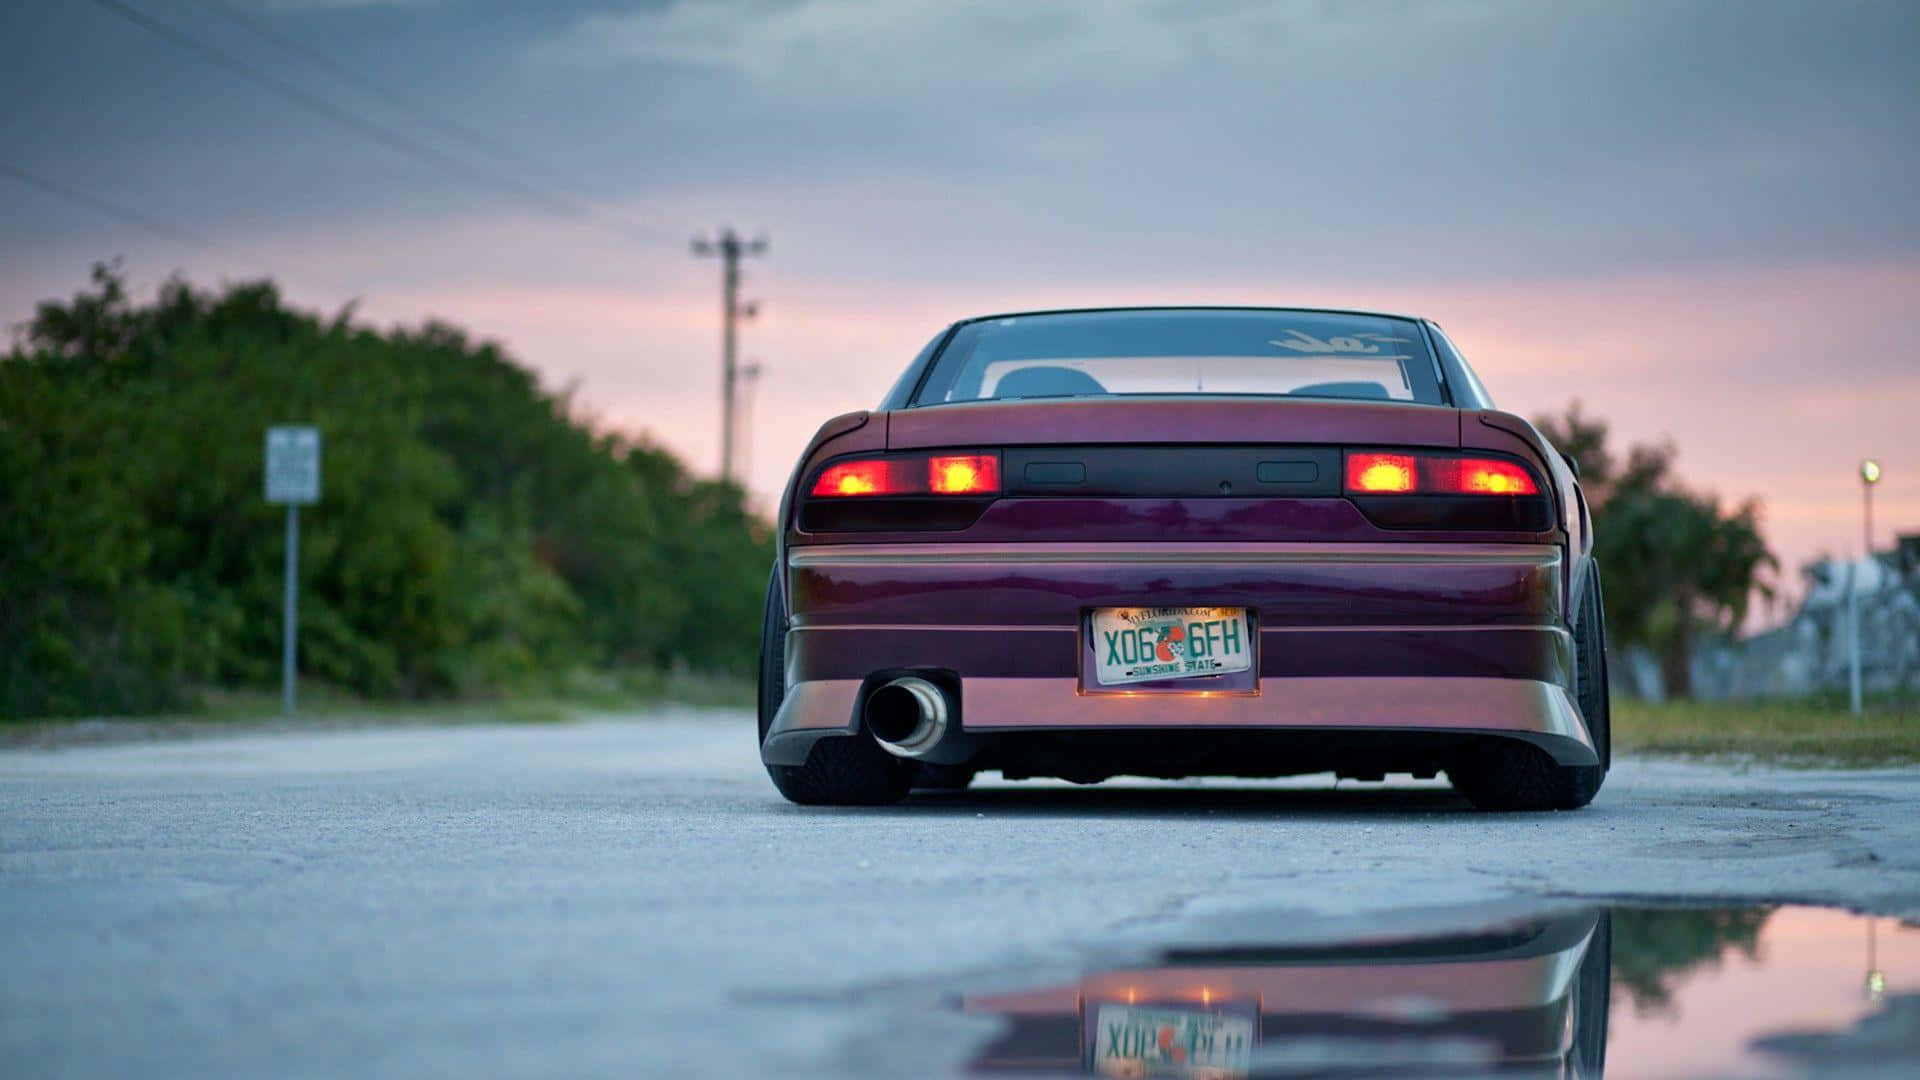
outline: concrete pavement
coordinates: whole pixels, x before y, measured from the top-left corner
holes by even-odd
[[[1324,934],[1353,919],[1531,894],[1819,902],[1920,917],[1920,772],[1790,772],[1622,759],[1593,807],[1562,815],[1482,816],[1435,784],[1111,784],[1093,788],[995,783],[880,810],[810,811],[781,802],[756,763],[749,715],[669,709],[650,716],[551,726],[346,731],[0,753],[0,1058],[10,1075],[716,1075],[928,1072],[961,1060],[986,1029],[939,1008],[948,991],[1069,976],[1085,963],[1218,934]]]

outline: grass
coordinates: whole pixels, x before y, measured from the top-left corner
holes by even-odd
[[[1920,703],[1874,702],[1857,718],[1842,703],[1789,701],[1656,703],[1616,697],[1612,713],[1614,749],[1621,752],[1698,757],[1726,757],[1799,767],[1865,767],[1920,764]],[[521,692],[454,701],[402,702],[369,700],[322,684],[302,684],[297,726],[304,728],[416,725],[564,723],[594,713],[633,712],[668,704],[708,707],[751,708],[755,687],[746,679],[638,669],[567,672]],[[10,721],[0,724],[0,745],[44,745],[184,737],[284,726],[277,692],[209,689],[195,711],[158,716]]]
[[[298,716],[290,722],[283,717],[280,694],[267,690],[210,688],[201,693],[198,707],[182,712],[143,716],[18,719],[0,723],[0,746],[40,746],[197,737],[241,731],[292,727],[315,730],[352,727],[479,724],[553,724],[570,722],[585,715],[640,711],[668,704],[701,707],[751,708],[755,696],[752,682],[741,678],[635,669],[624,671],[571,671],[517,691],[455,700],[423,701],[371,700],[325,684],[303,682],[299,688]]]
[[[1920,707],[1913,703],[1873,702],[1857,718],[1844,706],[1821,702],[1761,701],[1731,703],[1682,701],[1658,703],[1615,698],[1612,709],[1613,743],[1615,751],[1692,756],[1727,756],[1798,767],[1869,767],[1920,763]]]

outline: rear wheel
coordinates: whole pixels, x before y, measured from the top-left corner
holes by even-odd
[[[967,766],[931,764],[922,763],[912,784],[915,789],[949,791],[960,791],[969,787],[977,775],[977,770]]]
[[[1583,956],[1579,972],[1573,984],[1574,1039],[1570,1054],[1568,1076],[1598,1078],[1604,1076],[1605,1054],[1609,1023],[1611,982],[1611,955],[1610,912],[1603,909]]]
[[[1586,595],[1575,629],[1575,697],[1600,762],[1594,766],[1560,766],[1543,750],[1518,740],[1487,740],[1464,754],[1449,772],[1449,778],[1459,792],[1480,809],[1498,811],[1574,810],[1590,803],[1600,789],[1610,764],[1610,704],[1605,651],[1604,616],[1597,568],[1588,578]]]
[[[1600,760],[1593,784],[1596,791],[1610,765],[1610,692],[1605,637],[1603,594],[1597,566],[1589,576],[1588,601],[1581,621],[1576,645],[1577,653],[1576,690],[1577,700]]]
[[[805,805],[883,805],[903,799],[913,782],[914,766],[884,751],[868,737],[825,737],[814,744],[805,763],[799,766],[768,764],[766,768],[776,788],[790,801]],[[779,593],[778,566],[770,575],[763,617],[758,686],[758,732],[763,745],[785,696],[785,650],[788,622]]]

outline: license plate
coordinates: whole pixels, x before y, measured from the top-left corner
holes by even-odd
[[[1234,607],[1095,608],[1089,624],[1095,661],[1094,681],[1101,686],[1212,676],[1248,670],[1252,664],[1252,642],[1246,609]]]
[[[1092,1069],[1098,1075],[1118,1077],[1175,1077],[1214,1080],[1245,1077],[1249,1073],[1255,1036],[1252,1011],[1199,1011],[1102,1003],[1097,1009],[1093,1026]]]

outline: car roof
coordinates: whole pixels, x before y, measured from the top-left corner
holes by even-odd
[[[1296,312],[1393,318],[1407,321],[1428,322],[1424,317],[1400,313],[1358,309],[1303,306],[1167,304],[1024,310],[980,315],[958,320],[955,326],[1008,318],[1051,315],[1138,312],[1195,311]]]

